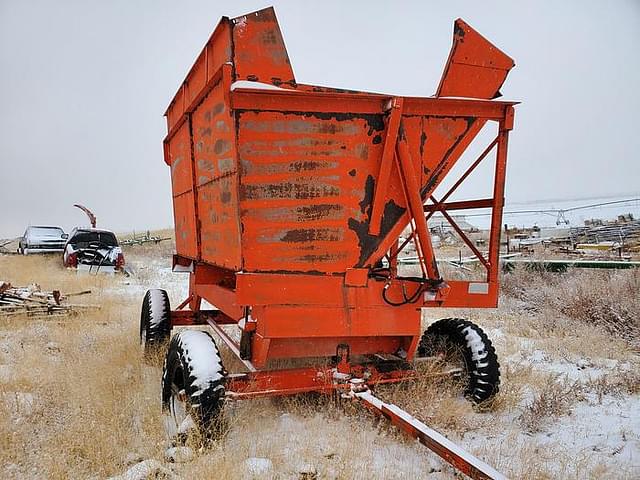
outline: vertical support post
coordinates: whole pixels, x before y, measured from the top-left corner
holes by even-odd
[[[189,291],[190,295],[188,299],[189,306],[190,310],[196,312],[200,310],[202,298],[196,293],[197,289],[196,288],[196,281],[197,283],[195,268],[194,271],[189,274]]]
[[[402,114],[403,104],[403,100],[400,96],[390,99],[390,112],[387,126],[382,158],[380,165],[380,170],[377,178],[369,226],[369,232],[373,235],[379,235],[382,218],[384,211],[384,202],[389,183],[392,167],[394,163],[395,147]]]
[[[492,214],[489,247],[489,258],[488,283],[498,282],[499,268],[500,236],[501,236],[503,208],[504,206],[504,191],[506,175],[506,165],[507,155],[508,135],[512,122],[513,114],[511,111],[511,119],[508,123],[503,119],[499,123],[498,143],[496,157],[494,184],[493,195],[494,201],[492,209]],[[509,114],[507,114],[507,120],[509,120]]]
[[[187,119],[189,131],[190,153],[190,157],[192,176],[191,182],[194,205],[195,227],[196,252],[197,260],[202,259],[201,244],[201,225],[199,211],[198,187],[196,170],[195,149],[193,138],[193,134],[192,113],[187,113]]]
[[[399,248],[397,239],[396,241],[391,247],[389,254],[389,267],[392,275],[394,278],[397,274],[398,262],[398,258]]]
[[[405,190],[407,200],[410,213],[416,224],[418,239],[428,277],[432,280],[441,280],[431,241],[431,237],[427,225],[424,212],[424,206],[420,192],[420,188],[412,161],[408,145],[400,126],[401,132],[396,146],[399,162],[401,182]]]

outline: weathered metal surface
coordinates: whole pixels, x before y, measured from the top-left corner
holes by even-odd
[[[492,99],[501,96],[499,90],[504,82],[509,71],[515,64],[513,60],[497,48],[462,20],[458,18],[454,24],[454,34],[453,45],[436,96],[441,97],[463,97],[487,99]]]
[[[200,220],[200,243],[201,257],[203,261],[233,270],[239,270],[242,266],[237,184],[238,180],[236,145],[236,130],[233,117],[225,100],[225,82],[223,76],[191,114],[195,175],[198,203],[198,213]]]
[[[189,123],[182,124],[168,143],[167,151],[171,174],[173,198],[175,231],[176,235],[176,249],[179,254],[191,258],[197,258],[197,240],[195,206],[193,188],[193,171],[191,155]]]
[[[364,222],[366,217],[367,178],[371,176],[381,146],[375,139],[382,126],[381,117],[339,117],[273,112],[258,112],[247,111],[238,113],[241,211],[244,244],[256,246],[244,250],[245,268],[250,271],[306,271],[339,272],[357,264],[359,260],[358,237],[350,222]]]
[[[179,124],[185,114],[190,112],[199,101],[202,92],[210,81],[224,64],[231,64],[233,81],[240,80],[258,81],[286,88],[296,88],[296,82],[273,8],[269,7],[265,9],[232,19],[225,17],[221,19],[207,43],[199,55],[184,81],[176,93],[165,114],[169,131]]]
[[[178,256],[197,260],[190,278],[190,308],[197,310],[203,297],[233,319],[247,318],[248,307],[255,322],[251,331],[250,356],[255,365],[262,368],[270,358],[330,355],[337,343],[348,343],[354,353],[405,351],[411,359],[419,339],[420,306],[489,308],[498,302],[497,265],[508,130],[512,128],[514,103],[472,99],[397,97],[296,84],[282,38],[271,9],[230,20],[223,18],[167,111],[169,132],[165,142],[165,161],[171,166]],[[488,275],[481,292],[465,281],[441,282],[424,215],[424,204],[449,173],[473,139],[488,121],[498,125],[493,197],[462,202],[466,208],[492,207],[493,217],[489,259],[483,259]],[[396,269],[381,279],[374,267],[387,254],[396,255],[399,234],[411,222],[415,223],[425,281],[395,279]],[[479,64],[495,53],[482,38],[467,32],[463,42],[458,31],[456,43],[440,89],[452,84],[460,57]],[[477,87],[477,97],[486,97],[487,85],[497,82],[480,74],[465,79],[465,88]],[[261,81],[286,88],[232,88],[234,79]],[[437,209],[455,208],[459,203],[443,202]]]
[[[258,81],[284,87],[295,87],[296,83],[287,52],[273,8],[270,7],[259,11],[232,19],[234,48],[233,53],[235,69],[234,80],[245,80]]]

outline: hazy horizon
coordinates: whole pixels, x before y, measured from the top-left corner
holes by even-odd
[[[585,1],[527,3],[451,1],[445,5],[406,1],[390,2],[191,1],[178,4],[167,0],[130,2],[122,0],[107,2],[71,0],[57,2],[0,0],[0,163],[0,238],[20,235],[28,224],[58,224],[66,228],[86,224],[86,216],[72,204],[85,204],[97,214],[99,226],[121,232],[172,227],[173,223],[169,171],[163,161],[162,141],[166,133],[164,110],[222,15],[233,17],[274,4],[295,74],[299,82],[405,95],[428,96],[434,94],[451,45],[453,19],[461,17],[514,59],[517,63],[502,89],[503,99],[523,102],[516,107],[516,123],[510,139],[506,203],[633,196],[640,197],[640,136],[634,131],[640,100],[637,88],[640,83],[640,3],[632,0],[609,3]],[[479,183],[470,182],[470,194],[480,190]]]

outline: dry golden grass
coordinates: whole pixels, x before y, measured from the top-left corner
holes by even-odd
[[[122,277],[86,275],[63,269],[59,257],[27,256],[0,257],[0,276],[16,285],[36,282],[45,290],[57,289],[68,292],[90,289],[95,293],[82,297],[85,303],[100,304],[100,311],[49,320],[35,320],[25,317],[0,321],[0,340],[7,351],[1,360],[10,370],[10,375],[0,386],[4,396],[26,393],[33,396],[33,403],[29,409],[11,408],[0,424],[2,442],[10,438],[8,449],[2,448],[2,465],[17,478],[37,477],[33,472],[46,472],[46,478],[64,478],[93,475],[106,476],[120,471],[127,454],[134,451],[142,455],[155,454],[163,439],[158,421],[158,372],[150,373],[140,361],[140,351],[137,342],[137,307],[107,291],[123,281]]]
[[[504,276],[503,291],[506,295],[519,300],[522,309],[533,313],[542,312],[547,314],[538,316],[541,331],[552,333],[572,328],[574,323],[567,320],[575,320],[622,339],[636,349],[640,348],[640,269],[620,270],[599,270],[577,269],[564,274],[555,274],[547,272],[534,272],[521,268]]]

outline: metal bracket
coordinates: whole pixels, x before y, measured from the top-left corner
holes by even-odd
[[[394,97],[389,101],[390,112],[381,162],[379,174],[377,178],[375,193],[373,199],[369,229],[370,234],[379,236],[385,199],[390,179],[391,170],[394,163],[395,147],[398,135],[403,109],[403,98],[399,97]]]

